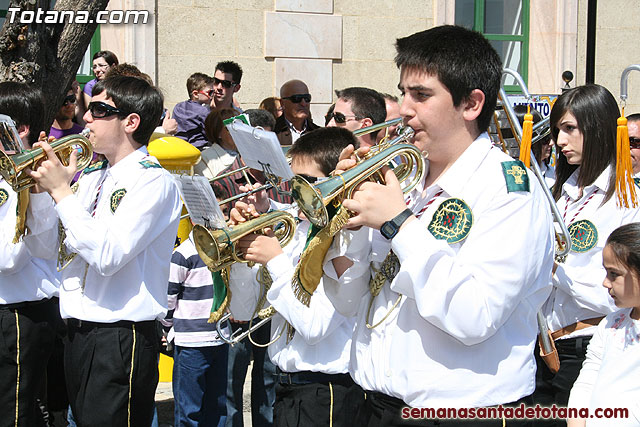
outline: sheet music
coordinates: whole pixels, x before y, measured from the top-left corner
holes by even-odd
[[[194,224],[199,224],[209,228],[224,228],[226,225],[222,211],[209,182],[207,178],[202,176],[196,176],[174,175],[181,192],[182,199],[191,218]]]
[[[267,174],[273,174],[285,180],[291,179],[294,175],[284,155],[283,151],[275,133],[252,127],[237,120],[226,126],[229,131],[245,164],[250,167],[255,169],[262,170]]]

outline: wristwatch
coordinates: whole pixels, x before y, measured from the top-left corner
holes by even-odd
[[[398,232],[403,223],[414,213],[409,209],[405,209],[405,210],[392,219],[383,223],[380,229],[382,236],[389,240],[393,238]]]

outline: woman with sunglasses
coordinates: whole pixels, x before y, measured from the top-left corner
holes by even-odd
[[[117,57],[113,52],[106,50],[96,52],[93,56],[92,70],[96,78],[85,84],[83,91],[84,105],[87,106],[91,100],[93,88],[97,82],[104,79],[109,68],[120,63],[119,62]]]
[[[535,403],[546,406],[553,404],[566,407],[571,388],[585,358],[587,346],[600,320],[617,308],[601,284],[606,273],[602,265],[602,251],[609,234],[623,224],[640,221],[639,209],[619,207],[616,191],[616,123],[619,113],[617,103],[609,91],[602,86],[590,84],[567,90],[556,100],[550,115],[551,134],[557,151],[556,181],[552,193],[571,235],[572,250],[565,259],[557,259],[554,265],[551,295],[542,308],[558,352],[560,363],[559,371],[554,374],[541,360],[536,349],[536,357],[538,364]]]

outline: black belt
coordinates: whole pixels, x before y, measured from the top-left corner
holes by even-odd
[[[88,330],[96,328],[106,328],[125,327],[127,328],[133,325],[140,327],[155,327],[155,320],[142,321],[136,322],[132,321],[124,320],[108,323],[104,323],[88,321],[81,320],[73,318],[65,319],[68,327],[77,329],[78,330]]]
[[[329,374],[318,372],[308,371],[304,371],[289,373],[284,372],[278,369],[277,377],[280,384],[291,385],[301,385],[315,383],[319,383],[327,385],[330,383],[335,384],[342,385],[346,387],[353,385],[353,381],[349,374]]]
[[[34,301],[30,301],[8,304],[4,304],[0,305],[0,310],[10,310],[21,309],[34,306],[37,305],[47,302],[51,301],[51,298],[45,298],[45,299]]]
[[[555,341],[555,345],[557,350],[559,354],[565,354],[578,355],[582,356],[586,354],[586,351],[591,338],[591,336],[583,336],[581,337],[572,338],[566,339],[560,339]]]

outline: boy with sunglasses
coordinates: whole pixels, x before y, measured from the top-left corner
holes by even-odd
[[[67,135],[78,134],[83,130],[83,127],[72,121],[75,115],[76,103],[76,97],[72,89],[69,89],[65,97],[62,105],[56,114],[52,125],[49,132],[49,136],[58,139]]]
[[[348,130],[353,131],[380,123],[384,122],[386,117],[386,107],[384,97],[375,90],[363,87],[352,87],[335,91],[337,98],[333,111],[326,117],[329,118],[327,127],[343,127]],[[370,147],[376,144],[379,131],[357,137],[362,147]]]
[[[630,144],[630,148],[633,171],[636,184],[640,185],[640,112],[626,116],[628,123],[627,122]]]
[[[209,104],[212,102],[214,91],[213,85],[214,81],[210,76],[199,72],[191,75],[188,79],[186,84],[189,97],[188,100],[176,104],[173,110],[173,118],[177,123],[177,131],[175,136],[185,140],[197,148],[202,150],[210,145],[205,133],[204,126],[205,119],[210,112]]]
[[[213,93],[210,102],[210,106],[217,109],[228,108],[236,109],[241,114],[242,110],[236,107],[233,101],[234,94],[240,90],[242,84],[240,84],[243,72],[239,64],[232,61],[222,61],[217,64],[215,70],[213,80]]]
[[[277,118],[274,130],[281,144],[285,146],[291,145],[302,135],[319,127],[312,122],[310,110],[311,95],[306,84],[299,80],[290,80],[283,84],[280,90],[281,103],[283,110],[283,114]]]
[[[68,263],[61,273],[60,313],[67,322],[68,335],[65,341],[65,374],[72,411],[78,425],[122,425],[149,426],[152,420],[155,391],[158,379],[157,360],[159,347],[155,320],[164,318],[167,311],[167,286],[169,267],[182,205],[177,187],[172,177],[148,153],[146,146],[163,110],[162,94],[143,79],[126,76],[113,76],[97,83],[85,117],[95,152],[105,155],[106,160],[84,170],[75,193],[68,185],[76,171],[76,155],[72,154],[69,166],[63,166],[47,142],[40,143],[48,157],[31,175],[38,184],[35,190],[47,193],[32,193],[28,221],[31,233],[24,240],[34,256],[54,259],[60,254]]]

